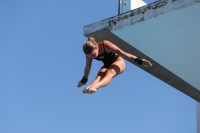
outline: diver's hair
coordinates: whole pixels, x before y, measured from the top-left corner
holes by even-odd
[[[83,50],[85,54],[90,54],[93,50],[95,48],[96,42],[94,37],[89,37],[87,41],[85,42],[83,46]]]

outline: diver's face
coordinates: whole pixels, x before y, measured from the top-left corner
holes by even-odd
[[[87,54],[88,57],[93,58],[99,57],[98,56],[98,48],[96,46],[90,54]]]

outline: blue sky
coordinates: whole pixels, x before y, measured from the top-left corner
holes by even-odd
[[[130,63],[126,61],[126,69],[124,73],[114,78],[108,86],[100,89],[94,94],[81,94],[85,86],[80,88],[76,87],[78,82],[82,77],[85,64],[85,58],[81,48],[86,39],[83,33],[83,27],[106,18],[116,16],[118,12],[118,0],[93,0],[82,1],[84,0],[70,2],[65,0],[38,0],[34,1],[28,0],[2,0],[0,3],[0,97],[0,133],[123,133],[196,133],[196,102],[189,97]],[[88,83],[92,82],[102,64],[103,63],[94,60]],[[144,1],[150,3],[154,1]]]

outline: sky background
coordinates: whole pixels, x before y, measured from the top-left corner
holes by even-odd
[[[89,0],[85,1],[81,0],[77,1],[57,0],[0,0],[0,133],[123,133],[196,133],[196,101],[132,64],[126,61],[126,69],[124,73],[114,78],[108,86],[100,89],[94,94],[83,94],[82,91],[86,86],[77,89],[77,82],[82,78],[85,65],[85,57],[81,47],[87,38],[83,34],[83,27],[92,23],[111,17],[116,16],[118,12],[118,0]],[[87,85],[92,82],[101,66],[102,62],[94,61]],[[155,1],[145,0],[147,4]]]

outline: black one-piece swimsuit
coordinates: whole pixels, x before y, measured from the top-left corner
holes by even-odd
[[[119,55],[116,55],[116,54],[112,52],[108,53],[105,51],[104,42],[103,43],[104,52],[103,53],[98,55],[99,56],[93,59],[95,59],[99,61],[101,61],[105,64],[103,65],[108,68],[108,66],[109,68],[111,64],[116,61],[119,57]]]

